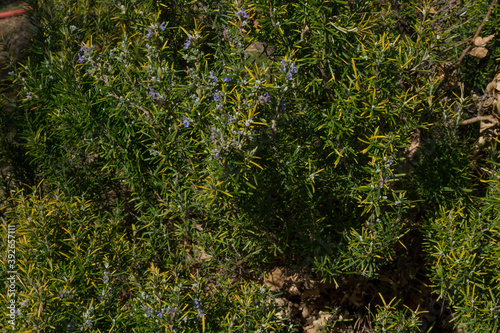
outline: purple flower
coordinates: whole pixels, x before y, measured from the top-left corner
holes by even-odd
[[[390,158],[389,156],[388,161],[388,166],[391,166],[394,162],[391,156]]]
[[[263,96],[263,101],[269,103],[267,102],[271,102],[271,98],[268,92],[266,92]]]
[[[283,111],[286,111],[286,105],[282,99],[280,103],[280,104]]]
[[[210,137],[212,141],[215,141],[215,133],[212,132]]]
[[[229,38],[231,32],[224,24],[223,29],[223,34],[224,38],[227,38],[225,39]]]
[[[223,82],[229,82],[232,80],[228,77],[224,77],[223,80]]]
[[[281,61],[282,67],[282,71],[286,72],[286,61],[284,59]]]
[[[162,316],[162,312],[160,311],[158,311],[157,315],[161,320]]]
[[[188,38],[185,43],[184,46],[185,49],[188,49],[191,44],[192,37],[189,33],[188,36]]]
[[[152,30],[150,28],[146,36],[146,39],[149,39],[150,38],[152,34]]]
[[[148,44],[146,44],[146,47],[149,49],[147,50],[151,50],[152,47]]]
[[[214,94],[214,100],[215,102],[219,102],[220,100],[219,93],[218,95],[218,90],[216,90]]]
[[[210,77],[216,84],[218,81],[218,79],[215,75],[214,77],[212,70],[210,73]]]
[[[161,31],[162,30],[165,30],[166,26],[165,24],[167,23],[163,22],[160,26]]]
[[[183,118],[183,123],[184,127],[188,128],[189,126],[189,119],[186,117]]]
[[[388,182],[388,178],[387,175],[384,179],[380,179],[379,183],[379,187],[382,188],[383,188],[384,184],[387,184]]]
[[[160,94],[156,92],[155,91],[153,88],[150,88],[149,97],[152,97],[156,99],[157,100],[161,99],[160,98]]]
[[[108,273],[105,273],[104,276],[104,282],[106,285],[109,281]]]
[[[90,328],[94,327],[93,326],[92,321],[92,319],[89,319],[88,322],[89,329]]]
[[[248,18],[247,17],[247,13],[245,11],[244,7],[240,7],[242,8],[237,12],[237,15],[241,16],[244,19]]]
[[[195,309],[199,309],[200,308],[200,304],[198,299],[194,299],[194,305]]]
[[[297,68],[294,63],[293,62],[288,71],[287,75],[287,79],[291,81],[292,79],[293,81],[293,74],[297,73]],[[286,61],[284,60],[282,60],[282,71],[286,72]]]
[[[79,52],[78,54],[78,63],[81,64],[83,63],[83,59],[81,55],[80,54]]]
[[[219,158],[220,155],[218,149],[214,149],[210,151],[212,152],[211,153],[215,155],[217,159],[218,158]],[[196,307],[196,301],[195,303],[195,309]]]
[[[233,116],[230,114],[228,114],[228,121],[227,121],[229,125],[232,121],[233,119]]]
[[[151,309],[148,305],[146,316],[148,318],[152,317],[151,316]]]

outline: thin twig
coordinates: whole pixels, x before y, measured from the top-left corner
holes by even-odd
[[[444,50],[445,52],[450,50],[453,49],[454,49],[462,45],[470,42],[474,40],[472,39],[473,38],[469,39],[459,42],[456,44],[447,49]]]
[[[498,121],[493,115],[489,115],[487,116],[477,116],[477,117],[465,120],[459,124],[461,125],[465,125],[474,123],[480,121],[493,121],[494,123],[498,123]]]

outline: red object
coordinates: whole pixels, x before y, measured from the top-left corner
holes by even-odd
[[[16,10],[8,12],[0,13],[0,19],[2,19],[9,18],[14,16],[23,15],[27,13],[27,10],[25,9],[18,9],[20,10]]]

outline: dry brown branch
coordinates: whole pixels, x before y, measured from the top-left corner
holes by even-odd
[[[494,123],[498,123],[498,122],[493,115],[489,115],[487,116],[477,116],[477,117],[465,120],[459,124],[462,125],[466,125],[474,123],[480,121],[493,121]]]

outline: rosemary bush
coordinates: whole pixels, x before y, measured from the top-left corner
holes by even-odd
[[[497,170],[481,175],[475,172],[473,160],[478,129],[465,130],[460,121],[473,115],[469,92],[485,88],[498,68],[498,41],[490,41],[490,55],[480,61],[471,56],[460,59],[463,48],[456,45],[474,36],[491,5],[483,0],[452,5],[442,1],[292,1],[159,1],[31,1],[30,19],[37,32],[28,62],[12,66],[12,78],[19,89],[18,134],[34,173],[33,193],[16,193],[3,212],[7,222],[18,225],[18,268],[22,289],[19,330],[47,330],[209,332],[285,331],[294,329],[287,319],[278,319],[270,291],[257,282],[262,272],[274,266],[299,267],[321,279],[337,282],[342,275],[355,274],[374,279],[395,265],[399,256],[411,253],[409,246],[414,233],[422,234],[428,275],[422,277],[454,308],[455,323],[469,331],[482,331],[481,325],[497,330],[498,300],[498,206],[494,192],[499,186]],[[418,309],[406,309],[404,299],[380,305],[372,315],[375,329],[418,330]],[[495,145],[489,146],[479,167],[495,170]],[[499,24],[494,11],[480,35],[494,34]]]

